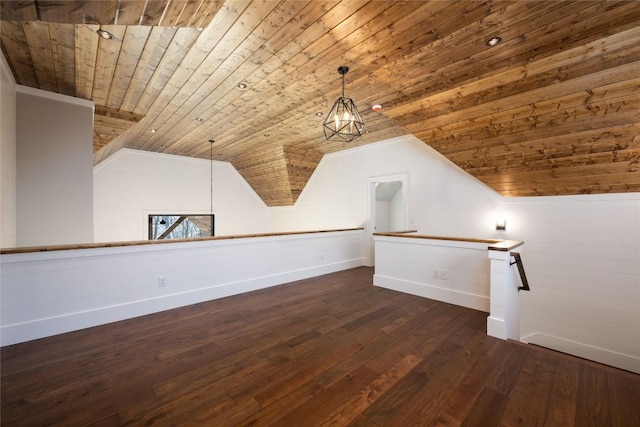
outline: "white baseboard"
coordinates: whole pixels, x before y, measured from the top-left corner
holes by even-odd
[[[640,357],[620,353],[603,348],[594,346],[564,338],[546,334],[541,332],[535,332],[521,338],[522,342],[538,345],[580,357],[618,368],[637,373],[640,373]]]
[[[487,335],[505,340],[507,339],[506,325],[504,319],[500,319],[489,316],[487,319]]]
[[[423,283],[419,283],[381,275],[379,274],[374,274],[374,285],[410,294],[453,304],[486,312],[488,313],[490,308],[490,302],[488,296],[473,294],[439,287]]]
[[[318,265],[314,267],[283,272],[267,276],[257,277],[239,281],[214,285],[181,293],[171,294],[110,306],[106,306],[79,312],[68,313],[60,316],[45,318],[17,324],[3,325],[0,329],[0,345],[5,346],[110,323],[180,307],[248,292],[282,284],[358,267],[364,265],[364,258],[358,258],[334,263]]]

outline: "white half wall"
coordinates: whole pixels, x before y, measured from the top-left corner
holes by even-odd
[[[16,247],[16,144],[16,84],[10,69],[3,54],[0,52],[0,175],[1,185],[0,200],[0,248]]]
[[[448,241],[406,237],[375,236],[375,266],[374,285],[453,304],[488,312],[490,308],[490,262],[487,256],[487,243]]]
[[[16,166],[17,246],[36,246],[93,242],[93,102],[18,85],[16,100],[16,135],[17,139]]]
[[[0,261],[1,289],[0,338],[3,346],[134,317],[351,268],[363,265],[363,230],[350,231],[317,233],[291,235],[128,246],[3,255]]]

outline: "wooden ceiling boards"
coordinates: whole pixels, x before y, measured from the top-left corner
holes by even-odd
[[[529,196],[640,191],[640,1],[387,1],[345,0],[323,1],[164,0],[132,1],[1,1],[1,46],[19,84],[92,100],[96,105],[95,163],[124,147],[209,159],[209,139],[216,139],[214,159],[231,162],[268,205],[293,205],[322,155],[400,135],[411,133],[472,175],[505,196]],[[355,101],[365,121],[365,135],[350,143],[325,141],[321,123],[341,91],[340,65],[348,65],[345,93]],[[113,33],[113,40],[100,39],[95,32],[99,27]],[[498,35],[502,40],[497,46],[487,46],[486,41]],[[373,103],[384,106],[380,112],[371,111]]]

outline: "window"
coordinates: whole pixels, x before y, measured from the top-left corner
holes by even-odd
[[[192,238],[214,236],[214,215],[176,215],[161,214],[157,215],[149,215],[148,222],[149,240]]]

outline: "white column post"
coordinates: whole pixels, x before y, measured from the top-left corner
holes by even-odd
[[[500,247],[499,249],[495,247],[490,247],[488,253],[491,262],[490,277],[490,314],[487,320],[487,335],[503,339],[507,339],[520,340],[520,321],[518,290],[519,284],[516,278],[514,270],[511,266],[511,257],[510,252],[513,247]]]

